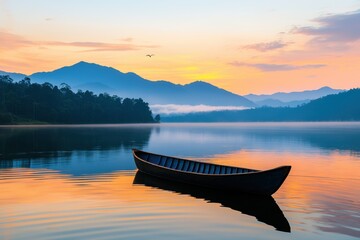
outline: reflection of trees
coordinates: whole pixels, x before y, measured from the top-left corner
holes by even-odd
[[[244,214],[256,217],[258,221],[265,223],[274,227],[279,231],[290,232],[291,230],[289,223],[281,210],[275,201],[271,196],[261,196],[229,192],[219,191],[175,182],[167,181],[142,173],[138,171],[134,180],[134,184],[138,184],[161,189],[192,196],[199,199],[203,199],[209,202],[219,203],[223,206],[240,212]]]
[[[333,125],[325,123],[323,124],[305,125],[299,122],[299,126],[293,125],[288,126],[285,122],[284,125],[279,124],[273,125],[251,124],[247,125],[236,125],[225,126],[217,125],[209,127],[199,125],[199,127],[182,127],[176,128],[177,132],[181,132],[181,139],[178,140],[182,142],[185,135],[188,139],[185,144],[189,144],[197,139],[202,139],[197,144],[197,149],[203,148],[200,154],[214,155],[215,154],[222,154],[237,150],[250,148],[271,149],[277,150],[281,147],[290,151],[294,147],[300,148],[306,146],[317,148],[330,151],[348,151],[360,157],[360,125],[348,123]],[[177,135],[174,129],[173,140],[176,139]],[[192,155],[190,148],[185,154]],[[165,129],[170,133],[173,131],[172,129]],[[208,148],[210,145],[213,145],[217,147]],[[226,146],[226,149],[221,147],[222,145]],[[178,148],[182,148],[181,143]]]
[[[107,150],[123,148],[123,149],[142,148],[147,145],[151,134],[152,126],[136,127],[114,127],[50,127],[28,128],[0,128],[0,155],[1,165],[6,165],[11,163],[5,163],[4,160],[19,159],[42,158],[46,159],[51,158],[55,158],[59,156],[70,156],[72,151],[81,150]]]

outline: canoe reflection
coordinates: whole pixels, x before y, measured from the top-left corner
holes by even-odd
[[[289,223],[281,210],[275,201],[271,196],[260,196],[241,193],[237,194],[229,192],[221,192],[210,189],[195,186],[191,185],[168,181],[151,176],[138,171],[135,176],[133,184],[143,185],[151,187],[170,191],[191,196],[199,199],[203,199],[209,202],[215,203],[219,203],[223,206],[240,212],[247,215],[254,216],[259,221],[267,224],[273,226],[277,231],[290,232],[291,230]]]

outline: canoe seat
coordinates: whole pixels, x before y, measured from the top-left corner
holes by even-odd
[[[179,162],[178,159],[173,159],[172,164],[171,163],[170,168],[177,169],[177,166]]]
[[[185,161],[183,166],[181,170],[182,171],[187,171],[187,170],[189,166],[189,161]]]
[[[187,171],[192,172],[195,166],[195,162],[190,162],[189,167],[187,170]]]
[[[209,173],[210,165],[209,164],[205,164],[204,171],[205,174],[208,174]]]
[[[172,164],[173,160],[172,158],[167,158],[165,162],[165,165],[163,166],[170,168],[171,164]]]
[[[145,159],[150,162],[158,165],[159,163],[160,165],[161,157],[162,156],[153,155],[146,155]]]
[[[167,157],[161,156],[160,160],[159,165],[164,166],[166,161]]]
[[[223,166],[219,166],[208,163],[193,162],[191,161],[180,159],[164,156],[157,155],[141,154],[141,157],[145,160],[154,164],[169,168],[175,169],[181,171],[198,173],[209,174],[229,174],[246,173],[253,172],[253,170],[242,168]]]
[[[195,163],[195,168],[194,166],[193,172],[198,172],[198,170],[200,165],[197,161],[197,163]]]
[[[184,160],[179,160],[179,162],[176,169],[178,170],[182,170],[184,164]]]

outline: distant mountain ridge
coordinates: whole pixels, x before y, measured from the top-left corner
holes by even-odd
[[[2,71],[0,69],[0,76],[3,75],[7,75],[15,81],[19,81],[26,77],[27,75],[19,73],[8,72]]]
[[[295,108],[279,107],[277,108],[267,107],[237,111],[222,111],[202,113],[194,113],[175,116],[164,117],[161,119],[165,122],[250,122],[295,121],[360,121],[360,105],[355,103],[360,102],[360,88],[356,88],[336,94],[332,94],[315,100],[312,100],[308,103]]]
[[[133,72],[124,73],[113,68],[82,61],[73,65],[60,68],[53,71],[45,72],[39,72],[29,75],[33,82],[41,83],[48,82],[54,85],[67,84],[74,90],[89,90],[95,93],[101,93],[106,92],[112,95],[117,95],[121,97],[139,98],[140,97],[152,105],[159,104],[195,105],[226,106],[259,107],[263,106],[278,107],[282,107],[286,106],[293,107],[307,103],[311,100],[316,99],[331,94],[338,93],[345,90],[333,89],[329,87],[325,87],[315,90],[309,90],[301,92],[291,92],[287,93],[281,92],[265,95],[267,94],[260,95],[250,94],[243,96],[235,94],[205,82],[199,81],[184,85],[176,84],[163,80],[159,81],[152,81],[145,79]],[[8,75],[16,81],[23,79],[27,75],[18,73],[9,73],[0,71],[0,75]]]
[[[259,101],[269,99],[276,99],[285,102],[302,100],[306,99],[313,100],[327,95],[334,94],[344,91],[343,89],[333,89],[327,86],[314,90],[308,90],[296,92],[279,92],[272,94],[259,94],[261,95],[250,94],[243,96],[253,101]]]
[[[264,106],[271,107],[296,107],[307,103],[311,101],[312,100],[305,99],[307,100],[298,100],[286,102],[281,101],[277,99],[268,98],[268,99],[261,100],[259,101],[255,101],[258,107],[266,107]]]
[[[191,105],[204,104],[218,106],[230,105],[234,106],[255,107],[256,105],[251,101],[241,96],[201,81],[197,81],[189,84],[183,85],[175,84],[165,81],[151,81],[143,78],[133,72],[125,73],[121,72],[111,67],[107,67],[92,63],[80,62],[73,65],[60,68],[50,72],[41,72],[35,73],[29,76],[33,82],[43,83],[48,82],[55,85],[59,85],[65,83],[71,86],[75,90],[79,89],[92,91],[96,93],[106,92],[110,94],[115,94],[121,97],[142,98],[151,104],[193,104]]]

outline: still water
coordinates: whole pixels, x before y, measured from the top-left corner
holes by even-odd
[[[211,124],[110,125],[30,126],[0,127],[0,239],[360,239],[360,123],[217,123]],[[160,180],[137,173],[131,154],[132,148],[223,164],[259,169],[266,169],[284,165],[292,165],[292,171],[283,185],[273,196],[268,198],[211,191]]]

